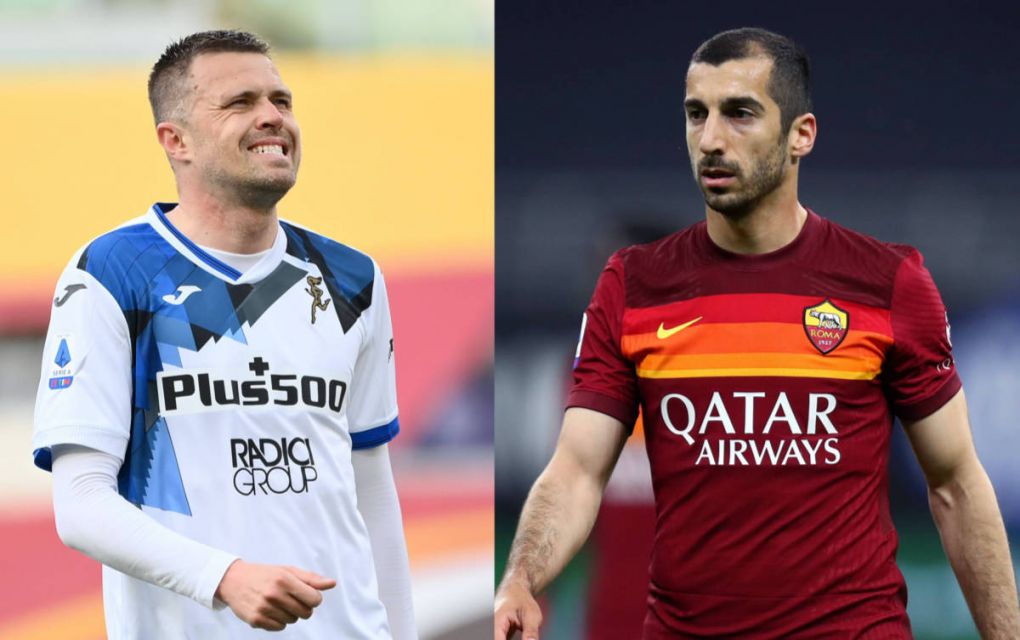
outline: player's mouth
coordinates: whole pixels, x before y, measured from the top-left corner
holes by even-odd
[[[736,173],[727,169],[715,167],[701,169],[701,174],[702,182],[706,188],[721,188],[729,186],[736,182]]]
[[[289,157],[289,147],[285,141],[281,139],[263,139],[248,147],[248,151],[260,155],[266,155],[278,157]]]

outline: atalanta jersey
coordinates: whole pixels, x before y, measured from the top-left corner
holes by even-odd
[[[384,444],[398,433],[391,324],[385,287],[378,267],[370,257],[291,223],[281,222],[273,248],[255,265],[242,274],[203,251],[174,228],[164,215],[173,205],[157,204],[146,214],[91,242],[74,257],[57,284],[36,407],[34,441],[36,465],[49,469],[52,445],[78,443],[122,458],[119,493],[161,524],[194,540],[256,562],[298,566],[338,580],[312,618],[285,630],[286,637],[316,639],[375,639],[389,637],[385,611],[378,597],[369,539],[357,507],[351,450]],[[110,638],[221,638],[262,637],[226,609],[214,611],[186,598],[104,567],[104,592]]]
[[[770,254],[747,256],[727,252],[710,241],[705,221],[654,243],[624,248],[610,258],[587,310],[568,405],[594,409],[632,425],[640,407],[643,417],[657,513],[645,638],[708,637],[775,638],[817,637],[910,638],[905,585],[894,559],[898,541],[888,509],[887,464],[893,414],[915,421],[932,413],[955,395],[961,387],[953,362],[945,308],[918,251],[906,246],[882,243],[809,213],[795,241]]]

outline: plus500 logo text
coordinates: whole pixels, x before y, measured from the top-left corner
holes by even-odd
[[[269,374],[263,368],[258,375],[242,379],[217,377],[215,373],[179,372],[171,374],[159,373],[157,384],[160,410],[161,414],[190,413],[237,407],[295,407],[316,409],[340,414],[347,391],[347,385],[344,381],[311,375],[279,374]]]

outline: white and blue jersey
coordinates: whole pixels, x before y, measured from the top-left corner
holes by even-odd
[[[338,579],[310,620],[287,628],[285,637],[350,640],[388,637],[385,609],[379,601],[369,539],[357,508],[351,450],[385,444],[398,433],[391,322],[385,286],[377,265],[369,256],[283,220],[272,248],[258,263],[241,274],[185,238],[165,217],[172,205],[157,204],[142,216],[92,241],[75,255],[57,283],[36,406],[34,444],[36,465],[49,470],[52,445],[79,444],[120,457],[119,493],[161,524],[190,538],[253,562],[292,565]],[[110,638],[179,638],[262,637],[227,610],[212,610],[182,596],[104,567],[104,592]]]

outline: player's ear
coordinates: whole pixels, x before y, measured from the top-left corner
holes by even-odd
[[[168,157],[172,161],[187,161],[190,157],[190,149],[183,130],[176,124],[169,122],[161,122],[156,126],[157,137],[160,144],[164,149]]]
[[[791,125],[788,135],[788,142],[790,150],[790,154],[794,162],[810,153],[813,148],[817,133],[817,122],[815,116],[811,113],[806,113],[795,118]]]

